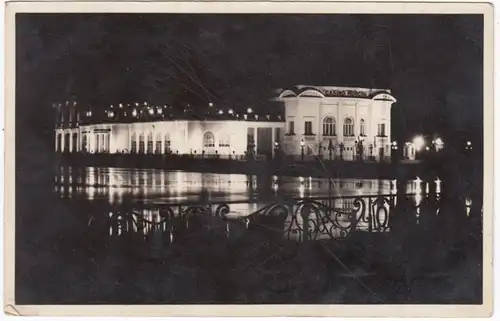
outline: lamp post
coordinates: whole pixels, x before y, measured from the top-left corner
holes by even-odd
[[[300,143],[301,149],[301,160],[304,161],[304,147],[305,143],[303,139],[302,139]]]
[[[278,155],[280,147],[279,144],[279,143],[280,142],[276,141],[274,143],[274,157],[275,159],[278,158],[279,154]]]
[[[396,140],[395,142],[394,140],[391,144],[392,156],[391,154],[393,162],[395,162],[397,158],[396,159],[398,147],[397,144]]]
[[[468,152],[468,153],[472,151],[472,145],[471,141],[467,141],[466,143],[466,147],[465,148],[466,152]]]
[[[356,144],[356,155],[359,161],[362,161],[363,159],[363,137],[359,135]]]
[[[339,148],[340,156],[340,160],[343,161],[343,160],[344,144],[342,143],[340,143]]]
[[[444,141],[439,137],[437,137],[434,141],[433,139],[433,144],[436,152],[438,152],[442,149],[444,148]]]
[[[332,155],[334,148],[332,140],[330,138],[328,147],[329,153],[329,159],[331,162],[332,158]]]
[[[421,151],[425,146],[426,150],[429,150],[428,145],[426,148],[425,143],[425,141],[423,137],[424,136],[418,135],[420,136],[416,136],[413,140],[413,145],[415,149],[415,156],[419,155],[417,153]],[[417,158],[416,156],[415,158]]]

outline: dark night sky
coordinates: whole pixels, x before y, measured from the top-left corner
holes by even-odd
[[[79,102],[103,107],[111,103],[139,101],[179,104],[190,99],[201,104],[210,101],[223,105],[258,105],[270,97],[271,90],[296,84],[375,87],[390,88],[398,100],[393,109],[393,131],[395,135],[406,136],[421,131],[444,131],[443,135],[453,136],[454,131],[461,129],[480,135],[482,130],[483,108],[482,60],[483,54],[483,20],[481,15],[217,15],[120,14],[108,15],[85,14],[17,14],[17,111],[29,115],[17,118],[22,124],[43,130],[50,138],[53,118],[51,103],[75,97]]]

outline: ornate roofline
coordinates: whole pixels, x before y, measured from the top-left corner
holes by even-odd
[[[279,89],[276,91],[277,95],[276,99],[280,100],[286,98],[310,97],[313,98],[324,98],[337,97],[356,98],[378,100],[396,102],[397,100],[391,95],[391,91],[388,89],[375,89],[365,88],[343,87],[315,86],[306,86],[300,85],[292,88]]]

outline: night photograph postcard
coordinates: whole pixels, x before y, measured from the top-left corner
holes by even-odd
[[[11,315],[262,316],[486,316],[492,314],[493,130],[493,8],[485,3],[260,3],[197,3],[29,2],[6,3],[5,193],[4,312]]]

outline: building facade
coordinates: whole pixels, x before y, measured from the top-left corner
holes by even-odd
[[[391,105],[397,101],[387,89],[375,89],[340,87],[296,86],[294,88],[281,90],[277,99],[285,105],[285,132],[282,144],[284,153],[291,155],[300,155],[304,157],[317,156],[324,158],[350,160],[361,159],[365,160],[386,161],[390,159],[391,151]]]
[[[353,160],[358,159],[381,161],[390,159],[390,112],[392,104],[396,101],[389,90],[337,87],[297,86],[291,89],[278,90],[272,114],[258,114],[250,108],[238,113],[232,109],[218,109],[210,116],[186,119],[168,114],[171,107],[133,104],[111,105],[104,110],[92,110],[79,106],[74,102],[58,105],[55,135],[55,148],[57,152],[71,153],[148,154],[210,155],[240,157],[250,154],[271,158],[278,153],[294,157]]]

